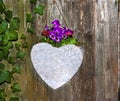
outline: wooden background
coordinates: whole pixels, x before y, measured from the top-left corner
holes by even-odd
[[[57,6],[53,3],[53,0],[38,0],[35,6],[30,4],[28,0],[4,0],[6,4],[9,9],[13,10],[15,16],[19,16],[21,20],[21,26],[20,31],[26,34],[29,45],[29,49],[26,49],[27,54],[26,59],[23,65],[22,70],[22,74],[19,76],[17,78],[21,85],[23,91],[20,95],[21,101],[118,101],[118,91],[119,83],[120,79],[118,75],[120,71],[120,66],[118,69],[118,61],[120,65],[120,61],[118,59],[118,48],[120,45],[118,41],[120,39],[120,35],[118,38],[118,32],[120,28],[118,22],[120,22],[120,14],[118,11],[118,4],[114,2],[118,0],[56,0]],[[48,24],[55,18],[59,19],[64,25],[65,21],[66,21],[69,27],[75,30],[75,36],[79,42],[83,42],[85,44],[82,46],[84,49],[84,60],[82,66],[74,77],[62,87],[56,90],[49,88],[41,79],[36,73],[32,66],[30,58],[30,52],[31,48],[35,43],[39,42],[40,35],[38,35],[39,31],[42,29],[46,22],[46,20]],[[43,17],[34,16],[35,21],[34,25],[36,26],[36,35],[32,35],[25,32],[27,27],[26,22],[26,13],[32,12],[34,7],[41,3],[47,6],[46,11]],[[58,7],[63,14],[64,18],[63,18],[58,10]],[[119,15],[119,20],[118,18]],[[119,53],[120,54],[120,50]]]

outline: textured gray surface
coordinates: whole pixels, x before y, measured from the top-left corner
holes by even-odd
[[[34,45],[31,51],[31,58],[33,65],[33,66],[38,74],[51,88],[56,89],[62,86],[63,85],[73,77],[78,70],[82,62],[83,58],[83,54],[82,50],[78,47],[74,45],[66,45],[62,47],[58,48],[54,47],[47,43],[39,43],[35,45]]]

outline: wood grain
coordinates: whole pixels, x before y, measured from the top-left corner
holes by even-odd
[[[118,8],[116,4],[115,6],[115,0],[103,1],[105,0],[100,0],[96,2],[96,22],[96,36],[95,40],[96,46],[95,45],[96,57],[96,66],[95,64],[96,70],[96,101],[118,101],[117,92],[118,94],[118,28],[117,30],[118,22],[118,14],[117,16]]]
[[[22,74],[16,77],[20,83],[23,91],[20,96],[21,101],[118,101],[118,7],[115,3],[115,0],[55,0],[56,4],[51,0],[38,0],[36,5],[29,4],[29,0],[4,0],[7,5],[9,9],[13,10],[15,16],[19,16],[21,20],[21,25],[20,29],[21,33],[25,33],[27,37],[27,41],[30,47],[26,51],[27,53],[26,58],[23,64],[22,70]],[[51,89],[45,84],[37,74],[33,68],[30,58],[30,53],[32,46],[36,43],[38,43],[41,36],[39,33],[43,28],[46,23],[49,24],[54,19],[59,19],[64,26],[67,22],[67,25],[74,30],[75,37],[79,42],[83,43],[82,47],[84,50],[84,60],[82,66],[74,77],[62,87],[56,90]],[[43,17],[37,16],[39,15],[34,16],[34,25],[36,29],[36,34],[32,35],[25,32],[28,25],[26,23],[26,13],[33,12],[34,7],[39,5],[41,3],[46,5],[46,12]]]

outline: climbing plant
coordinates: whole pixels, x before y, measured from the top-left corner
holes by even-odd
[[[25,51],[23,51],[23,48],[27,48],[28,46],[28,44],[26,40],[26,35],[19,32],[20,22],[20,21],[19,17],[13,16],[13,12],[10,10],[6,9],[6,5],[4,4],[3,0],[0,0],[0,101],[19,101],[19,93],[22,91],[20,86],[18,82],[15,78],[16,78],[16,74],[20,74],[22,73],[21,68],[22,68],[21,65],[24,60],[25,55]],[[34,8],[34,12],[32,13],[27,13],[26,16],[26,23],[31,25],[27,28],[27,32],[33,34],[35,33],[35,29],[32,25],[33,21],[33,17],[35,14],[42,15],[43,15],[43,11],[45,7],[44,6],[40,4],[39,6]],[[37,0],[30,0],[30,3],[33,5],[35,5]]]
[[[21,92],[21,89],[19,84],[15,78],[16,74],[21,74],[21,64],[23,60],[24,62],[25,51],[24,53],[23,48],[26,48],[25,44],[26,44],[24,36],[24,34],[21,35],[19,31],[20,21],[19,17],[15,17],[13,16],[13,12],[10,10],[6,9],[6,7],[3,1],[4,0],[0,0],[0,101],[19,101],[18,92]]]

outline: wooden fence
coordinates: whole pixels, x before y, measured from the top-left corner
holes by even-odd
[[[33,10],[34,5],[30,4],[29,0],[4,0],[8,8],[12,10],[15,16],[19,16],[21,20],[21,24],[20,31],[26,34],[29,47],[26,51],[27,53],[26,59],[23,65],[22,70],[22,74],[16,78],[19,81],[23,91],[20,96],[21,101],[118,101],[118,71],[120,71],[120,66],[118,70],[118,46],[120,46],[118,40],[120,37],[118,33],[118,29],[120,29],[118,26],[118,20],[120,23],[120,12],[118,12],[118,3],[115,2],[118,0],[56,0],[57,5],[51,0],[37,0],[36,6],[41,3],[46,6],[46,12],[43,17],[35,16],[35,20],[36,32],[37,33],[42,29],[46,22],[48,23],[54,19],[54,18],[58,18],[64,25],[64,19],[69,27],[75,30],[76,37],[79,42],[83,42],[84,54],[84,58],[82,66],[79,70],[77,74],[67,83],[62,87],[56,90],[49,88],[41,79],[37,74],[33,68],[30,58],[30,51],[32,46],[37,43],[40,36],[38,34],[33,35],[31,34],[25,33],[26,26],[26,13],[34,11]],[[61,13],[59,12],[58,8],[60,9]],[[62,17],[61,12],[65,18]],[[119,19],[117,18],[119,13]],[[120,60],[119,63],[120,65]]]

